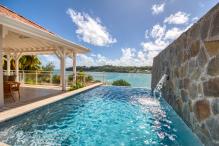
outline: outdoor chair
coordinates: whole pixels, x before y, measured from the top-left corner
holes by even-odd
[[[4,83],[4,96],[7,97],[11,97],[15,102],[15,99],[12,92],[12,88],[10,83],[6,81]]]
[[[16,76],[15,75],[12,75],[8,76],[8,81],[12,81],[15,82],[16,78]]]
[[[12,92],[18,92],[18,95],[20,101],[20,83],[18,82],[10,82],[11,84],[11,88]]]
[[[13,95],[13,92],[18,92],[19,99],[20,101],[20,83],[15,81],[16,76],[6,76],[2,77],[4,78],[4,92],[5,96],[9,96],[13,98],[15,102],[15,99]]]

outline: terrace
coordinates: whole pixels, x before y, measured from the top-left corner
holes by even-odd
[[[1,63],[0,66],[0,145],[4,145],[2,142],[12,145],[115,145],[215,145],[219,145],[219,139],[218,133],[219,127],[219,65],[219,53],[218,49],[219,41],[219,3],[217,5],[165,49],[154,58],[152,72],[152,89],[141,88],[106,86],[96,87],[103,84],[89,81],[86,75],[82,76],[76,72],[76,57],[79,53],[83,54],[89,51],[89,49],[66,40],[60,37],[29,20],[0,5],[0,60],[5,59],[8,68],[4,71]],[[37,55],[41,54],[55,54],[60,60],[60,72],[57,73],[51,72],[19,70],[19,59],[24,55]],[[71,73],[67,74],[65,67],[65,61],[66,57],[72,58],[72,62],[73,68]],[[87,86],[80,87],[75,90],[67,92],[69,85],[76,84],[79,80]],[[13,94],[10,98],[6,98],[6,89],[21,91]],[[15,71],[10,68],[12,58],[15,63]],[[130,86],[124,81],[119,79],[119,82]],[[101,81],[105,82],[104,75]],[[106,82],[111,81],[106,78]],[[142,79],[144,83],[147,80]]]
[[[12,98],[5,98],[5,104],[0,110],[1,111],[7,110],[12,108],[17,107],[31,103],[37,101],[47,98],[52,97],[50,96],[58,95],[66,92],[62,91],[62,88],[58,86],[54,86],[50,85],[51,86],[45,85],[32,85],[22,84],[20,88],[20,92],[21,96],[19,101],[18,96],[14,96],[16,97],[16,102],[13,101]]]
[[[81,54],[89,52],[89,49],[64,39],[49,31],[37,24],[10,10],[4,6],[0,5],[0,60],[3,60],[3,56],[7,56],[6,63],[7,61],[7,69],[3,74],[3,68],[1,63],[0,66],[0,107],[11,107],[26,103],[32,102],[40,99],[65,92],[67,90],[67,86],[65,66],[65,59],[68,57],[72,58],[73,71],[72,78],[72,82],[75,83],[76,81],[76,58],[77,54]],[[56,86],[52,86],[52,84],[46,85],[38,85],[36,77],[35,80],[37,85],[26,85],[21,78],[21,72],[19,69],[19,59],[24,55],[42,55],[45,54],[55,54],[60,60],[60,67],[61,69],[59,74],[60,78],[59,82]],[[8,76],[12,75],[12,71],[16,78],[16,82],[22,83],[20,89],[21,97],[19,102],[17,98],[14,103],[9,99],[7,99],[4,93],[4,88],[3,75]],[[11,63],[12,58],[15,62],[15,72],[10,70]],[[25,73],[27,75],[31,74]],[[22,77],[24,77],[23,73]]]

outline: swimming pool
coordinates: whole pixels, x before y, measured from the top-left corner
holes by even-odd
[[[121,145],[134,146],[149,145],[160,146],[158,145],[179,146],[197,146],[201,145],[199,140],[176,114],[173,110],[162,98],[160,99],[155,98],[150,95],[150,91],[142,88],[131,88],[107,86],[102,86],[71,97],[66,99],[44,107],[9,121],[5,122],[0,125],[0,141],[4,142],[11,145],[20,145],[24,146],[37,145],[61,145],[66,146],[71,145],[82,146],[104,146],[113,145],[117,146]]]

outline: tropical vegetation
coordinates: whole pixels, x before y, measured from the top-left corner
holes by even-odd
[[[37,56],[29,55],[25,55],[21,57],[19,61],[19,69],[22,70],[40,70],[41,68],[41,62]],[[5,69],[6,71],[7,67],[6,54],[4,57],[3,65],[3,69]],[[14,70],[15,68],[15,63],[14,59],[11,59],[11,69]]]
[[[54,63],[52,62],[47,63],[45,66],[42,66],[42,70],[45,71],[54,71],[55,67]]]
[[[86,85],[82,82],[76,82],[76,83],[71,85],[69,89],[69,91],[71,91],[81,88],[82,88]]]
[[[120,79],[120,80],[113,81],[112,85],[115,86],[130,86],[132,85],[128,82],[124,80]]]
[[[129,73],[150,73],[152,68],[151,66],[136,67],[132,66],[118,66],[106,65],[104,66],[93,66],[89,67],[85,66],[77,66],[77,70],[88,72],[112,72]],[[66,69],[69,71],[73,70],[72,69],[72,67]]]
[[[55,70],[55,65],[51,62],[47,63],[46,65],[42,65],[38,57],[36,56],[29,55],[25,55],[20,58],[19,63],[19,69],[22,70],[37,70],[38,81],[37,81],[36,80],[36,74],[27,74],[29,75],[25,77],[25,82],[30,84],[34,84],[38,82],[39,84],[43,83],[47,83],[60,84],[60,75],[55,75],[50,73]],[[71,75],[68,76],[68,81],[72,82],[72,85],[71,85],[69,90],[73,90],[84,87],[85,83],[92,82],[99,82],[98,80],[96,81],[94,79],[91,75],[87,75],[86,76],[85,71],[104,72],[145,72],[149,72],[151,71],[151,67],[147,66],[143,67],[134,67],[116,66],[107,65],[103,66],[90,66],[92,67],[80,66],[76,69],[81,71],[77,74],[77,82],[73,84],[73,76]],[[117,86],[131,86],[131,84],[126,81],[121,79],[122,80],[117,80],[112,83],[112,85]],[[6,70],[7,66],[6,56],[4,56],[5,58],[3,62],[3,68]],[[12,58],[11,63],[11,69],[14,70],[15,68],[15,62]],[[68,68],[67,70],[72,70],[72,68]]]

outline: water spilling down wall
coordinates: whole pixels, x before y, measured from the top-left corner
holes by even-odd
[[[153,90],[165,72],[169,75],[169,79],[163,88],[162,91],[163,96],[166,100],[175,110],[200,139],[206,145],[212,146],[217,145],[219,146],[219,3],[213,8],[203,17],[189,29],[185,32],[176,40],[165,49],[157,56],[154,59],[152,73],[152,88]]]

